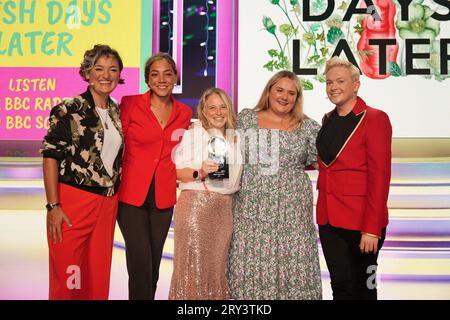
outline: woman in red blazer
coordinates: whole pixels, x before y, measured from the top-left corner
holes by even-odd
[[[378,254],[384,240],[388,218],[387,204],[391,173],[391,152],[392,130],[388,116],[383,111],[369,107],[357,94],[360,85],[358,68],[345,60],[334,57],[327,62],[326,71],[326,87],[328,97],[337,107],[325,116],[317,140],[319,171],[317,186],[319,192],[316,210],[316,215],[323,252],[329,269],[334,299],[377,299],[377,293],[375,280]]]
[[[119,192],[119,199],[118,222],[125,241],[128,275],[129,273],[129,299],[154,299],[159,273],[159,269],[164,244],[172,219],[173,207],[176,201],[176,169],[171,156],[173,148],[177,145],[184,131],[190,123],[192,112],[190,108],[174,99],[172,91],[177,81],[177,70],[175,62],[168,54],[160,53],[153,55],[145,64],[145,78],[150,90],[141,95],[127,96],[123,97],[120,107],[123,133],[125,140],[125,148],[122,169],[122,180]]]

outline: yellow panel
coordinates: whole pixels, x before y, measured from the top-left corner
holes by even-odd
[[[140,61],[141,0],[72,0],[46,1],[26,0],[22,2],[18,0],[0,1],[0,58],[2,67],[77,67],[82,59],[83,53],[97,43],[107,44],[119,51],[126,67],[139,67]]]

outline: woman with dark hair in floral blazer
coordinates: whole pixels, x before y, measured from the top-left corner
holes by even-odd
[[[53,108],[50,114],[50,127],[45,137],[40,151],[43,155],[44,180],[47,199],[47,229],[50,260],[49,299],[108,299],[113,240],[118,201],[116,194],[120,181],[123,140],[118,104],[109,96],[119,83],[125,83],[120,77],[123,64],[118,52],[105,45],[96,45],[90,50],[86,51],[79,72],[82,78],[89,83],[88,89],[83,94],[66,100]]]

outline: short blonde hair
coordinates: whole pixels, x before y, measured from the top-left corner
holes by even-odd
[[[357,67],[347,60],[340,58],[336,56],[331,57],[326,63],[325,71],[324,74],[326,75],[330,69],[334,68],[335,67],[342,67],[346,68],[351,72],[351,76],[354,81],[359,81],[360,79],[360,71]]]
[[[287,70],[283,70],[278,72],[270,78],[266,85],[254,110],[259,111],[264,111],[269,109],[269,96],[271,88],[282,78],[287,78],[293,81],[295,85],[297,93],[296,98],[295,104],[291,112],[291,126],[300,126],[306,117],[303,112],[303,91],[299,79],[296,74]]]
[[[199,103],[197,107],[197,113],[198,117],[202,124],[205,129],[211,128],[211,125],[208,120],[205,113],[206,101],[211,95],[216,94],[221,98],[227,107],[227,120],[225,125],[225,129],[236,129],[236,115],[233,109],[232,103],[230,98],[227,93],[223,90],[219,88],[207,88],[203,93],[199,100]]]

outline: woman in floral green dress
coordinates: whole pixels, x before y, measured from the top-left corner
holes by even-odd
[[[311,181],[304,170],[306,166],[317,164],[315,142],[317,133],[320,127],[317,122],[304,116],[302,110],[302,90],[296,75],[289,71],[281,71],[274,75],[267,84],[256,107],[252,109],[246,109],[239,113],[237,127],[240,131],[243,146],[244,166],[240,190],[237,194],[233,212],[233,235],[229,260],[229,282],[232,299],[322,299],[322,292],[316,232],[313,220],[313,194]]]

